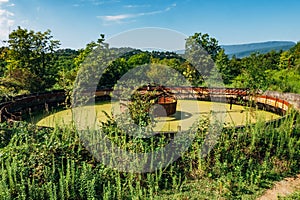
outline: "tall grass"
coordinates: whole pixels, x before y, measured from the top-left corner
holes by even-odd
[[[179,159],[165,167],[148,173],[128,172],[121,172],[104,165],[91,154],[83,144],[85,138],[80,138],[75,129],[71,127],[48,129],[40,129],[32,125],[23,122],[12,125],[1,124],[0,163],[0,199],[147,199],[166,198],[172,194],[167,195],[162,191],[169,191],[174,194],[184,193],[188,183],[193,180],[207,181],[211,183],[211,194],[213,198],[237,199],[246,198],[255,198],[265,188],[270,187],[273,181],[292,174],[299,172],[300,160],[300,120],[296,112],[292,112],[286,119],[276,126],[259,122],[252,126],[248,126],[243,129],[224,129],[215,146],[206,157],[202,157],[201,151],[210,123],[208,119],[202,119],[193,128],[193,132],[185,134],[196,134],[192,144],[189,148]],[[113,143],[123,149],[132,152],[148,152],[155,151],[167,145],[173,136],[169,135],[160,135],[150,138],[136,138],[126,135],[123,130],[119,129],[112,119],[103,124],[102,130]],[[198,196],[188,198],[211,198],[202,196],[200,190]]]

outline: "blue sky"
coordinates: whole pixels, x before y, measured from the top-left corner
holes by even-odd
[[[83,48],[88,42],[97,40],[102,32],[109,38],[122,32],[133,29],[147,27],[158,27],[175,30],[189,36],[197,32],[207,33],[218,40],[220,44],[232,44],[256,42],[275,40],[300,41],[300,0],[289,0],[285,1],[279,0],[90,0],[89,0],[0,0],[0,40],[5,40],[9,32],[19,26],[37,31],[44,31],[50,29],[54,38],[60,40],[63,48]]]

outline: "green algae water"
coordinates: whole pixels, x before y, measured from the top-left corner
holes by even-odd
[[[225,109],[224,120],[225,126],[237,126],[249,124],[254,123],[258,121],[267,121],[276,119],[281,117],[279,115],[269,112],[265,111],[238,105],[233,105],[231,110],[229,104],[221,103],[215,103],[206,101],[184,100],[178,100],[177,105],[177,111],[174,115],[166,117],[157,117],[153,120],[155,121],[154,131],[161,132],[168,132],[177,131],[179,127],[183,127],[183,131],[188,129],[196,121],[201,117],[208,117],[215,108],[215,106],[223,106]],[[72,109],[67,109],[51,114],[47,116],[43,115],[35,116],[32,117],[32,122],[36,123],[39,126],[53,127],[57,126],[61,127],[62,126],[70,125],[73,120]],[[106,112],[110,117],[114,107],[113,103],[109,102],[101,102],[93,106],[96,114],[97,119],[99,122],[103,122],[107,120]]]

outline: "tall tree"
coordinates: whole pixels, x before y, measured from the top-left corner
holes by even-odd
[[[279,65],[280,69],[283,69],[290,68],[292,64],[293,59],[293,55],[290,52],[286,51],[284,53],[283,51],[281,55],[280,56],[280,61]]]
[[[185,50],[185,57],[189,63],[191,63],[197,70],[200,73],[200,77],[198,74],[196,78],[200,81],[193,81],[202,84],[203,82],[204,81],[208,81],[208,78],[211,77],[212,73],[215,75],[216,70],[215,68],[214,61],[216,60],[217,56],[221,50],[221,48],[218,44],[218,41],[214,38],[210,37],[208,34],[196,33],[194,35],[189,37],[186,39]]]
[[[215,63],[219,72],[221,73],[222,77],[223,80],[225,84],[231,83],[230,82],[231,80],[234,75],[234,71],[232,67],[228,64],[230,63],[229,60],[228,56],[226,55],[224,49],[222,49],[217,55],[215,61]]]
[[[202,48],[207,52],[207,54],[211,56],[211,57],[214,61],[221,50],[222,49],[219,45],[217,39],[210,37],[206,32],[205,34],[199,33],[195,33],[194,35],[189,37],[187,40],[186,45],[186,49],[188,49],[192,48],[192,45],[197,45]]]
[[[63,68],[59,73],[59,80],[58,84],[60,88],[61,87],[66,90],[66,92],[70,94],[73,89],[73,85],[75,81],[81,66],[91,53],[100,46],[105,46],[106,44],[104,43],[105,39],[104,40],[105,35],[104,34],[100,34],[100,38],[96,41],[98,42],[93,41],[87,44],[85,48],[81,49],[76,52],[77,55],[70,64],[71,67],[67,69]]]
[[[54,60],[53,53],[60,45],[59,41],[54,40],[50,30],[43,32],[36,32],[19,27],[13,31],[9,34],[9,38],[7,42],[9,50],[8,50],[6,58],[7,66],[7,77],[13,79],[18,82],[22,82],[23,88],[24,89],[32,92],[44,90],[47,88],[51,88],[55,82],[55,78],[53,75],[53,62]]]
[[[242,65],[241,74],[235,78],[235,86],[239,87],[248,88],[254,93],[256,93],[261,90],[266,90],[269,86],[269,81],[267,75],[265,71],[265,67],[263,66],[262,65],[262,61],[260,58],[259,54],[254,53],[249,56],[250,57],[243,58],[241,63]]]

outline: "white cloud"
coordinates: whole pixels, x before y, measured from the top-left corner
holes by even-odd
[[[14,20],[11,18],[15,15],[13,13],[5,9],[3,5],[9,3],[9,0],[0,0],[0,41],[5,40],[9,37],[8,36],[10,29],[14,24]],[[8,5],[10,7],[14,6],[14,4],[9,4],[11,5]],[[7,5],[5,6],[7,7]]]
[[[105,4],[118,3],[121,1],[119,0],[81,0],[82,3],[91,3],[93,5],[97,6]]]
[[[165,9],[165,11],[168,11],[177,6],[176,2],[175,4],[174,2],[173,4]]]
[[[176,4],[173,4],[162,10],[153,11],[149,12],[145,12],[130,14],[111,15],[102,16],[98,16],[96,17],[102,19],[105,24],[110,23],[124,23],[124,20],[128,19],[137,18],[137,17],[153,15],[159,14],[170,11],[173,7],[176,7]],[[126,5],[130,7],[132,5]]]
[[[72,4],[73,7],[82,7],[86,5],[84,4],[90,4],[94,6],[101,6],[105,4],[121,3],[120,2],[120,0],[80,0],[76,3]]]
[[[14,16],[14,14],[6,10],[2,9],[0,9],[0,16],[11,17],[9,16]]]
[[[150,5],[148,4],[144,5],[124,5],[124,8],[141,8],[150,7]]]
[[[135,16],[132,14],[124,14],[122,15],[114,15],[100,16],[100,18],[101,18],[105,21],[118,21],[129,18],[133,18]]]
[[[8,0],[0,0],[0,5],[4,3],[6,3],[10,1]]]

